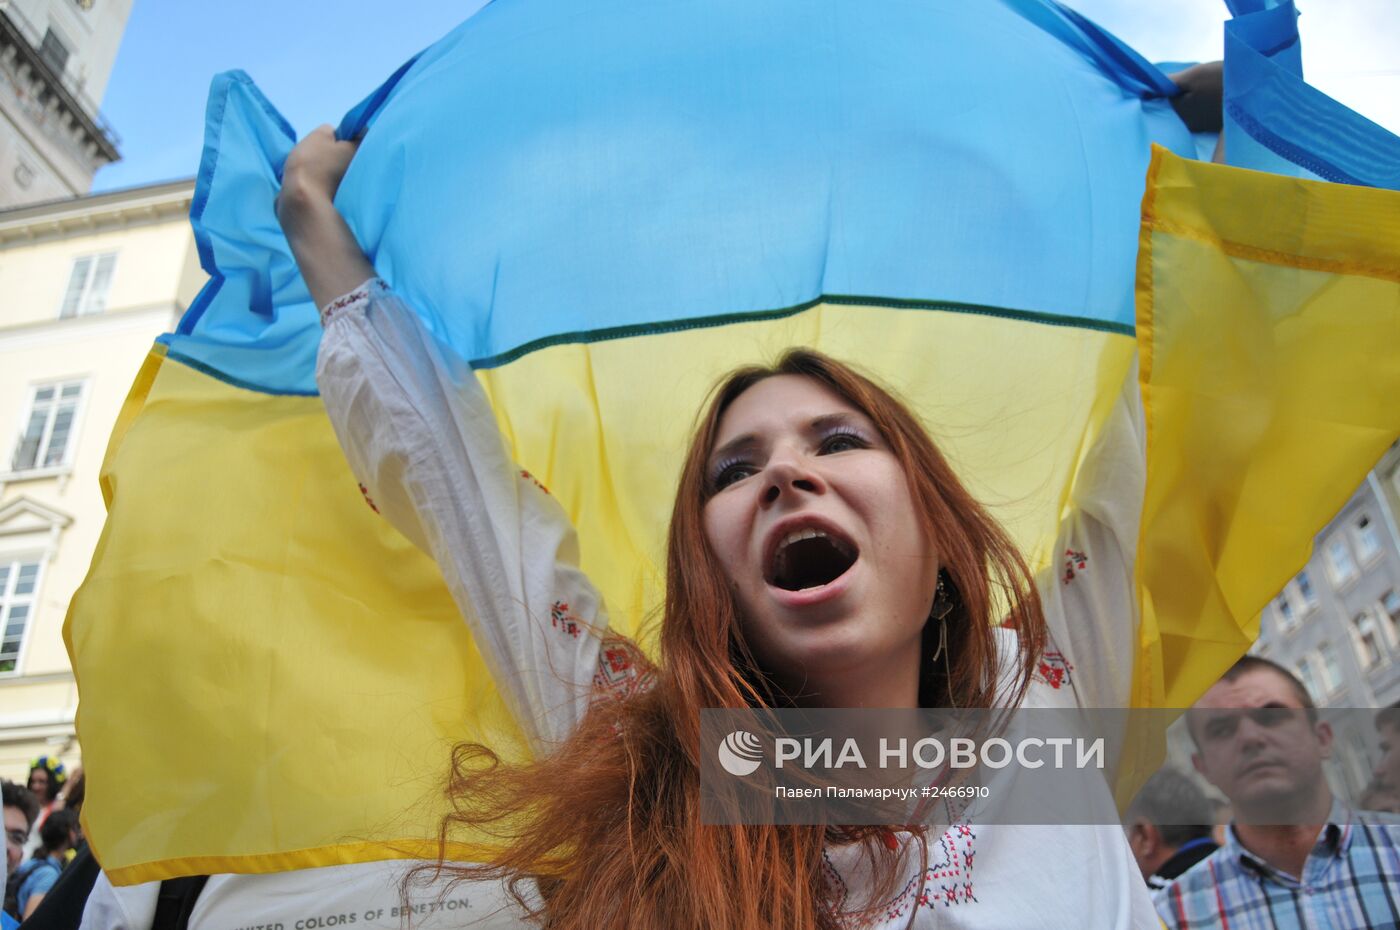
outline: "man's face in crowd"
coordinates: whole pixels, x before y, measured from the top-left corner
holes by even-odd
[[[19,865],[23,854],[23,845],[27,839],[29,830],[26,817],[22,808],[6,805],[3,809],[4,826],[6,838],[6,848],[8,871],[12,874]]]
[[[1240,673],[1233,681],[1218,681],[1188,713],[1188,724],[1198,749],[1192,759],[1197,769],[1237,807],[1257,811],[1274,806],[1284,818],[1290,816],[1295,806],[1312,798],[1323,780],[1323,762],[1330,754],[1333,733],[1327,722],[1311,722],[1291,681],[1271,669],[1257,668]]]
[[[1378,729],[1380,742],[1381,756],[1373,772],[1374,778],[1379,785],[1390,793],[1400,792],[1400,730],[1393,726],[1381,725]]]

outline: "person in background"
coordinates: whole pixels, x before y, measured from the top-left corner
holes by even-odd
[[[1358,796],[1357,807],[1362,810],[1384,813],[1400,814],[1400,793],[1386,785],[1376,781],[1372,780]]]
[[[1359,930],[1400,924],[1400,828],[1381,815],[1357,813],[1331,794],[1322,764],[1332,753],[1333,733],[1329,724],[1321,720],[1303,684],[1290,671],[1266,659],[1245,655],[1187,711],[1187,726],[1197,748],[1192,760],[1198,771],[1230,801],[1235,815],[1222,847],[1154,895],[1161,918],[1170,929],[1325,927],[1331,930]]]
[[[61,790],[66,782],[67,774],[64,766],[57,758],[50,756],[40,756],[31,763],[27,787],[39,800],[42,810],[38,823],[42,823],[48,812],[62,806],[58,803]]]
[[[1212,838],[1214,805],[1201,789],[1190,777],[1172,768],[1163,768],[1149,779],[1129,806],[1125,815],[1125,827],[1133,854],[1150,888],[1158,890],[1215,851],[1219,846]]]
[[[3,801],[3,817],[6,844],[4,898],[2,912],[11,923],[3,923],[6,929],[21,916],[16,901],[18,882],[15,877],[23,860],[25,843],[33,823],[39,812],[39,803],[32,793],[22,786],[6,781],[0,781],[0,797]]]
[[[40,828],[41,846],[35,857],[21,866],[17,872],[18,884],[16,903],[21,919],[29,918],[61,875],[69,851],[76,843],[78,834],[77,817],[70,811],[53,811]]]
[[[67,781],[59,793],[59,799],[64,809],[73,811],[75,815],[79,815],[85,799],[85,779],[82,767],[76,767],[72,776]]]
[[[1233,818],[1233,811],[1228,801],[1216,800],[1213,806],[1214,812],[1212,834],[1212,839],[1218,847],[1225,844],[1230,825]]]
[[[1397,702],[1375,713],[1374,724],[1378,735],[1381,755],[1373,770],[1373,783],[1381,789],[1400,795],[1400,702]]]
[[[77,768],[64,786],[64,808],[74,819],[75,845],[68,855],[68,861],[57,881],[44,896],[38,907],[25,919],[24,930],[79,930],[88,900],[100,874],[100,868],[89,848],[78,820],[84,799],[84,776],[81,768]],[[103,925],[102,930],[115,930]]]
[[[5,781],[0,783],[0,791],[3,791],[3,807],[6,842],[6,857],[7,873],[13,873],[23,859],[23,848],[33,823],[39,813],[39,802],[31,792],[19,785]]]

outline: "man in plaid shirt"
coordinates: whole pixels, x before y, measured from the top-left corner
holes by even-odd
[[[1323,772],[1323,761],[1330,755],[1333,735],[1329,724],[1320,720],[1305,688],[1291,672],[1268,660],[1248,655],[1237,662],[1188,712],[1187,724],[1198,750],[1192,759],[1198,770],[1228,798],[1236,814],[1221,848],[1154,895],[1161,916],[1170,930],[1306,928],[1357,930],[1400,926],[1400,823],[1383,815],[1360,814],[1332,796]]]

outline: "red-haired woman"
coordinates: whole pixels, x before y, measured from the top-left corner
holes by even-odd
[[[666,598],[657,665],[608,631],[600,597],[577,567],[574,534],[560,506],[509,461],[487,401],[466,364],[444,353],[416,317],[381,283],[331,201],[354,150],[323,126],[296,147],[286,165],[279,215],[325,325],[317,382],[348,459],[381,513],[436,559],[503,693],[539,752],[531,765],[501,766],[481,746],[459,748],[450,789],[458,811],[449,824],[484,828],[504,840],[501,857],[489,865],[459,867],[463,877],[511,879],[522,909],[552,928],[796,928],[878,926],[1157,928],[1159,924],[1120,827],[958,824],[939,835],[873,827],[836,833],[812,826],[705,826],[701,825],[699,709],[792,703],[832,707],[1124,706],[1129,675],[1131,555],[1142,472],[1134,404],[1124,404],[1106,431],[1094,499],[1080,501],[1058,550],[1073,553],[1067,569],[1037,585],[1004,532],[964,489],[916,419],[886,392],[850,369],[814,353],[791,352],[773,369],[744,369],[719,386],[686,458],[669,530]]]

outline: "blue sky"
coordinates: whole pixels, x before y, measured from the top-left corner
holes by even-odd
[[[95,192],[193,175],[198,167],[208,87],[214,74],[237,67],[247,72],[299,133],[325,122],[335,122],[411,56],[440,37],[481,6],[483,0],[397,0],[392,4],[362,0],[244,0],[232,3],[203,0],[136,0],[100,107],[121,138],[122,161],[101,169],[94,182]]]
[[[480,7],[484,0],[398,0],[393,5],[365,0],[245,0],[235,3],[195,0],[136,0],[101,108],[121,138],[122,161],[98,171],[93,190],[99,191],[189,176],[198,168],[207,87],[214,73],[236,67],[247,71],[300,133],[324,122],[335,122],[403,62]],[[1395,132],[1400,132],[1400,1],[1382,0],[1301,0],[1305,70],[1312,83]],[[1154,60],[1207,60],[1221,57],[1224,0],[1067,0]]]

